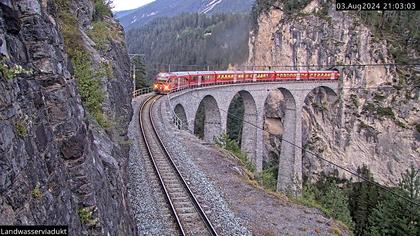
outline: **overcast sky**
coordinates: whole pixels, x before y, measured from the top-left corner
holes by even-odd
[[[119,11],[124,10],[134,9],[151,2],[155,0],[113,0],[113,4],[114,6],[113,10],[115,11]]]

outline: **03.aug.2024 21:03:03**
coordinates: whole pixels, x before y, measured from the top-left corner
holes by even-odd
[[[337,11],[419,11],[419,3],[414,0],[397,0],[395,1],[391,0],[387,0],[383,1],[379,0],[337,0],[335,7]]]

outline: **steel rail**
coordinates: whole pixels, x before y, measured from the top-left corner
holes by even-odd
[[[145,127],[142,120],[143,114],[145,108],[147,103],[151,103],[149,107],[149,119],[152,127],[152,131],[154,134],[159,145],[163,151],[164,156],[166,157],[170,165],[173,169],[175,174],[179,179],[182,185],[185,189],[190,201],[210,234],[216,236],[218,235],[215,229],[206,215],[203,209],[200,205],[197,199],[188,185],[177,166],[175,164],[172,157],[168,151],[157,131],[154,120],[152,114],[152,110],[155,103],[161,96],[152,96],[143,103],[141,110],[141,114],[140,118],[142,130],[143,137],[145,141],[149,154],[154,166],[155,171],[158,175],[163,188],[167,198],[171,206],[173,214],[174,214],[178,225],[181,231],[182,235],[185,235],[185,226],[183,226],[182,221],[172,200],[159,169],[157,164],[153,156],[152,151],[146,137],[145,130],[144,132]]]
[[[186,235],[179,218],[177,214],[174,206],[169,196],[169,194],[165,185],[162,178],[155,161],[152,155],[152,152],[149,144],[147,141],[143,120],[143,115],[144,109],[147,103],[157,96],[151,96],[145,100],[141,106],[139,119],[141,132],[142,134],[143,140],[148,151],[148,154],[153,164],[155,173],[157,174],[160,184],[165,194],[166,199],[171,208],[171,211],[175,219],[180,231],[181,235]]]

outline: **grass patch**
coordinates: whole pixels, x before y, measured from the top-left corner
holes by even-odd
[[[225,133],[215,139],[215,141],[216,145],[230,152],[237,157],[246,168],[248,170],[254,173],[256,169],[255,165],[249,160],[246,154],[247,153],[242,152],[242,151],[236,141],[229,138],[229,136]]]
[[[354,224],[351,218],[349,210],[347,206],[348,202],[348,198],[343,191],[333,184],[329,184],[324,188],[320,188],[313,184],[305,184],[302,192],[302,196],[295,198],[291,198],[293,202],[303,205],[321,210],[327,216],[337,220],[340,223],[346,228],[350,229],[354,229]]]
[[[395,115],[391,107],[382,107],[373,103],[366,103],[363,108],[363,111],[366,113],[370,113],[379,117],[387,117],[393,119],[395,118]]]
[[[20,120],[15,123],[15,127],[18,135],[21,137],[26,137],[28,134],[28,130],[26,121],[22,120]]]
[[[104,93],[99,78],[105,76],[109,73],[109,66],[105,66],[105,64],[100,64],[98,69],[94,70],[91,57],[84,47],[84,44],[78,24],[77,20],[68,8],[68,4],[64,1],[58,1],[57,5],[60,7],[59,20],[60,28],[62,32],[65,44],[66,50],[73,64],[74,74],[82,101],[84,105],[102,128],[109,128],[109,124],[105,116],[102,111],[102,106],[104,99]]]
[[[270,190],[271,191],[276,191],[277,187],[277,182],[278,168],[279,167],[275,166],[264,170],[256,176],[257,181],[266,189]]]
[[[104,50],[108,49],[109,37],[110,33],[109,26],[106,22],[102,21],[97,21],[92,24],[92,28],[88,32],[88,36],[95,42],[96,46],[96,48],[100,50]]]
[[[96,223],[96,221],[93,216],[93,214],[91,210],[88,209],[90,208],[84,207],[86,208],[82,208],[78,209],[78,213],[80,220],[82,224],[90,224],[92,225]]]
[[[112,12],[110,9],[110,5],[112,1],[108,0],[94,0],[95,8],[94,20],[102,20],[107,16],[111,17],[112,16]]]
[[[23,75],[32,75],[33,73],[32,69],[29,70],[25,69],[21,66],[16,64],[8,66],[3,60],[0,60],[0,73],[5,80],[11,80],[15,79],[16,76]]]
[[[32,196],[34,199],[38,199],[38,200],[42,198],[43,194],[42,195],[41,189],[39,184],[37,184],[33,190],[32,192]]]

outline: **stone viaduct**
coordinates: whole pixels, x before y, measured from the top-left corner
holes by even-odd
[[[204,107],[205,111],[204,130],[204,141],[213,142],[214,138],[227,131],[227,119],[229,107],[235,95],[238,94],[243,98],[245,108],[242,135],[242,150],[246,152],[248,156],[256,166],[258,172],[262,171],[263,153],[264,146],[263,141],[264,108],[266,100],[270,92],[277,89],[281,91],[284,97],[286,104],[286,111],[283,120],[284,131],[279,162],[279,166],[277,187],[277,191],[293,193],[299,193],[302,185],[302,140],[302,113],[304,102],[310,92],[319,87],[324,87],[332,93],[337,94],[338,84],[337,80],[325,80],[321,81],[282,81],[258,83],[234,84],[217,85],[184,90],[171,94],[168,96],[173,112],[183,123],[182,128],[194,131],[194,125],[197,112],[200,105]]]

